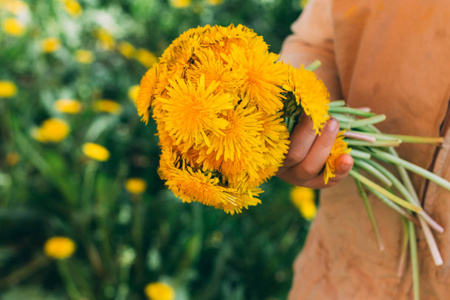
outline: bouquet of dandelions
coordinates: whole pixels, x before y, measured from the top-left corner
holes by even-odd
[[[350,153],[356,162],[350,174],[355,180],[365,205],[380,249],[384,247],[366,192],[372,193],[401,215],[404,222],[412,254],[415,294],[418,295],[418,268],[414,224],[421,225],[436,264],[443,264],[431,231],[430,227],[442,233],[443,228],[431,219],[422,209],[406,170],[415,172],[449,190],[450,183],[432,173],[400,159],[393,148],[403,142],[426,143],[441,143],[442,138],[428,138],[382,134],[373,124],[384,121],[385,115],[375,115],[367,109],[357,109],[346,107],[344,101],[329,102],[329,94],[324,84],[312,72],[320,63],[298,69],[277,60],[279,55],[269,52],[267,43],[252,30],[241,25],[229,27],[208,26],[190,29],[172,42],[160,59],[142,78],[137,99],[138,113],[147,124],[151,110],[156,124],[162,152],[158,172],[169,188],[184,202],[194,201],[221,209],[232,214],[259,203],[258,195],[263,191],[257,187],[273,176],[282,164],[289,145],[289,133],[301,117],[309,116],[318,135],[331,115],[339,120],[342,129],[337,138],[324,168],[324,181],[334,177],[336,159],[343,153]],[[395,165],[399,169],[400,179],[395,176],[373,158]],[[407,247],[405,245],[401,261],[403,266]],[[373,180],[361,174],[360,170],[372,176]]]

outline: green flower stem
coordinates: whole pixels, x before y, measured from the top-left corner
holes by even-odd
[[[343,134],[344,137],[364,141],[371,143],[375,143],[377,140],[375,137],[364,134],[359,132],[351,131],[345,131]]]
[[[95,178],[96,172],[98,168],[98,162],[93,160],[90,160],[87,164],[84,175],[82,187],[81,192],[81,197],[80,202],[83,208],[90,208],[89,213],[91,213],[92,206],[91,199],[93,191],[95,184]]]
[[[359,133],[366,136],[374,138],[377,140],[398,140],[400,139],[387,134],[376,133],[370,132],[362,132],[356,131],[356,133]],[[355,132],[353,131],[347,131],[350,133]],[[401,142],[401,139],[400,140]]]
[[[423,209],[406,201],[391,193],[383,188],[362,175],[353,170],[352,169],[349,173],[351,176],[360,181],[365,185],[377,191],[389,199],[401,206],[415,212],[419,212]]]
[[[430,144],[442,144],[443,141],[443,137],[424,137],[416,136],[398,135],[389,135],[389,136],[400,139],[403,142],[407,143],[411,143]]]
[[[318,60],[316,60],[310,64],[306,67],[305,68],[306,70],[313,71],[320,67],[323,64]]]
[[[401,249],[401,253],[399,261],[399,263],[397,271],[397,275],[398,277],[402,277],[404,273],[406,263],[407,253],[409,241],[409,232],[408,223],[405,218],[402,217],[401,219],[403,227],[403,239]]]
[[[39,255],[29,262],[23,266],[17,268],[12,272],[8,275],[0,279],[0,289],[5,289],[3,288],[14,286],[34,274],[39,270],[47,266],[51,261],[47,256],[43,255]]]
[[[382,147],[396,147],[400,145],[399,140],[381,141],[377,141],[372,143],[364,141],[347,139],[344,141],[347,142],[348,145],[353,146],[359,146]]]
[[[376,116],[376,114],[371,112],[369,112],[362,110],[354,108],[346,107],[330,107],[329,109],[329,113],[333,115],[333,113],[342,113],[347,114],[360,116],[370,118],[368,117],[372,117]]]
[[[436,243],[434,238],[432,234],[424,221],[428,220],[422,216],[419,220],[423,230],[424,235],[433,258],[435,265],[439,266],[443,264],[443,261]],[[397,166],[401,177],[409,192],[417,203],[420,203],[412,183],[405,169],[401,166]],[[393,148],[389,148],[389,151],[394,155],[392,156],[398,157],[398,155]],[[443,232],[443,227],[442,230]]]
[[[66,260],[57,260],[57,265],[59,273],[63,279],[66,289],[67,292],[70,298],[74,300],[79,300],[84,298],[80,293],[77,288],[73,279]]]
[[[430,229],[425,222],[423,218],[419,218],[419,222],[421,223],[422,230],[423,232],[433,258],[433,260],[436,266],[440,266],[443,264],[443,260],[438,247]]]
[[[420,207],[420,202],[415,199],[401,182],[390,172],[385,168],[376,162],[372,160],[365,160],[366,163],[369,164],[378,170],[392,182],[394,187],[401,193],[406,200]],[[419,213],[419,217],[422,217],[431,227],[437,231],[442,233],[444,231],[443,227],[433,220],[424,210]]]
[[[332,114],[332,118],[333,117],[339,121],[340,125],[341,129],[342,128],[342,124],[345,124],[347,126],[349,122],[352,122],[356,120],[356,119],[344,114],[343,114],[336,113]]]
[[[393,183],[377,169],[363,160],[355,158],[354,160],[354,164],[360,168],[366,171],[372,175],[380,181],[387,187],[391,187]]]
[[[440,144],[444,141],[442,137],[421,137],[417,136],[399,135],[376,133],[366,132],[365,135],[375,137],[376,139],[391,140],[399,140],[404,143],[408,143],[435,144]]]
[[[136,251],[136,259],[135,263],[136,275],[138,282],[142,281],[143,276],[144,272],[145,262],[145,257],[143,243],[143,232],[144,224],[143,219],[144,207],[141,202],[141,195],[138,195],[139,198],[133,201],[133,213],[132,232],[132,236],[134,247]]]
[[[373,194],[382,201],[388,206],[393,209],[402,216],[418,225],[419,225],[417,221],[412,215],[407,213],[403,208],[399,206],[376,190],[370,187],[367,187],[372,194]]]
[[[371,223],[372,229],[375,235],[377,245],[380,251],[384,251],[384,245],[375,216],[371,205],[367,195],[360,181],[359,180],[355,180],[356,185],[358,189],[360,195],[362,199],[368,215],[370,223]]]
[[[333,101],[329,103],[329,106],[330,108],[335,107],[341,107],[346,105],[346,104],[345,100],[335,100],[337,101]]]
[[[344,123],[341,125],[342,127],[350,129],[351,128],[357,128],[375,124],[383,121],[387,118],[386,117],[385,115],[378,115],[371,117],[348,122]]]
[[[408,222],[409,236],[410,251],[412,270],[413,286],[413,290],[414,300],[420,300],[420,291],[419,270],[418,253],[417,249],[417,245],[415,229],[414,225],[412,222]]]
[[[350,152],[350,154],[353,158],[357,158],[368,159],[368,161],[371,157],[371,155],[369,153],[355,149],[352,148]]]
[[[431,172],[418,166],[404,160],[400,158],[380,150],[372,148],[373,156],[374,156],[380,159],[394,164],[402,167],[422,176],[432,181],[450,191],[450,182]]]

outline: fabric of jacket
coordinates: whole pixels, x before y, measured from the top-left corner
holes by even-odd
[[[398,151],[401,157],[450,180],[450,132],[449,128],[450,70],[450,1],[446,0],[373,0],[369,1],[331,0],[311,0],[299,18],[292,26],[293,34],[285,40],[281,54],[281,59],[295,66],[306,65],[318,59],[323,64],[316,72],[329,88],[332,99],[345,99],[349,107],[370,107],[374,113],[386,114],[387,120],[377,126],[382,132],[396,134],[445,137],[442,146],[411,144],[402,144]],[[403,236],[402,224],[399,215],[376,198],[370,198],[385,247],[384,251],[378,250],[368,217],[353,180],[349,176],[334,187],[322,189],[319,211],[313,222],[304,248],[294,263],[294,277],[289,299],[320,299],[335,300],[370,299],[397,300],[412,299],[412,279],[409,258],[402,277],[397,274]],[[435,266],[421,230],[417,230],[420,276],[420,292],[422,300],[441,299],[450,299],[450,192],[417,176],[411,175],[425,210],[446,230],[442,233],[433,232],[443,259],[442,266]]]

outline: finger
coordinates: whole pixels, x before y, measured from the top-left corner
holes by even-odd
[[[290,146],[282,167],[281,170],[292,167],[302,161],[310,150],[316,138],[316,134],[313,128],[313,124],[312,120],[309,116],[305,116],[295,127],[290,136]]]
[[[338,132],[339,128],[339,124],[337,120],[333,118],[331,118],[324,127],[321,135],[317,137],[312,146],[310,150],[304,160],[300,163],[290,168],[295,179],[300,180],[307,180],[315,177],[322,169],[325,163],[328,158],[332,148]]]
[[[325,184],[324,176],[324,172],[322,172],[317,176],[305,182],[304,185],[313,188],[318,189],[326,187],[330,187],[338,183],[345,178],[353,167],[353,158],[348,154],[342,154],[336,161],[335,177],[330,178],[327,184]]]

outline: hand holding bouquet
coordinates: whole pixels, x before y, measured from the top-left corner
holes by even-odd
[[[325,183],[335,176],[335,162],[341,154],[350,153],[356,162],[350,174],[355,180],[368,212],[379,246],[383,248],[376,222],[366,194],[367,189],[409,221],[409,239],[412,253],[416,253],[414,223],[420,223],[436,264],[443,264],[429,226],[442,233],[443,228],[429,217],[422,209],[405,169],[417,173],[449,190],[450,183],[430,172],[400,159],[393,148],[402,142],[427,143],[440,143],[443,139],[391,135],[383,134],[373,125],[384,120],[386,116],[373,114],[367,109],[357,109],[346,107],[343,101],[329,102],[329,94],[325,86],[312,71],[317,65],[298,69],[277,60],[279,56],[269,52],[262,38],[246,27],[232,25],[227,27],[208,26],[191,29],[172,42],[160,59],[142,78],[137,101],[139,114],[146,123],[152,110],[162,150],[159,171],[160,176],[172,191],[185,202],[195,201],[221,209],[232,214],[259,203],[258,195],[262,192],[258,186],[273,176],[282,164],[289,147],[289,134],[297,122],[303,118],[311,118],[314,130],[318,136],[331,115],[339,120],[342,130],[338,135],[323,171]],[[372,158],[396,166],[399,171],[399,179]],[[414,274],[418,275],[417,258],[412,254]],[[362,175],[360,171],[370,174],[374,180]]]

